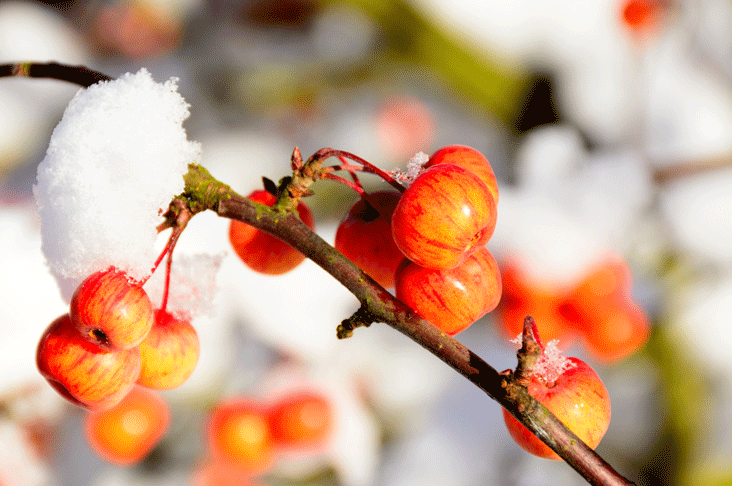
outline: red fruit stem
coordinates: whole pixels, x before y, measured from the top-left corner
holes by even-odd
[[[169,294],[170,281],[172,266],[172,258],[174,249],[181,234],[187,223],[187,219],[182,226],[176,226],[173,231],[167,245],[166,245],[169,249],[166,264],[166,270],[165,281],[162,300],[160,308],[162,313],[166,311]]]
[[[144,285],[155,272],[166,255],[170,249],[170,237],[163,250],[160,254],[155,261],[151,270],[149,274],[138,282],[140,286]],[[172,233],[171,236],[172,238]]]
[[[345,185],[352,189],[360,195],[364,195],[365,191],[361,185],[350,181],[342,177],[337,175],[330,172],[325,172],[322,178],[338,182]]]
[[[353,180],[354,184],[357,184],[359,187],[363,188],[356,171],[354,170],[348,170],[349,174]],[[348,161],[342,156],[338,157],[342,164],[346,165],[350,165]]]
[[[342,157],[344,157],[362,165],[360,166],[355,166],[347,165],[341,166],[342,170],[357,171],[372,173],[381,177],[382,179],[400,192],[404,192],[406,188],[400,183],[390,174],[386,172],[365,160],[349,152],[333,149],[326,149],[328,156],[337,156],[343,160]]]

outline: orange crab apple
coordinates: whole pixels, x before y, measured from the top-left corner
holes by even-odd
[[[568,297],[568,289],[556,284],[532,282],[520,264],[514,260],[509,260],[502,264],[502,277],[503,291],[501,301],[497,311],[500,318],[500,324],[506,336],[513,339],[521,332],[524,320],[527,315],[531,315],[535,318],[540,334],[548,341],[558,339],[566,343],[576,334],[575,328],[578,317],[577,311],[572,305]]]
[[[592,314],[596,312],[599,307],[606,307],[609,303],[619,301],[631,301],[630,295],[632,283],[632,274],[626,262],[620,256],[610,255],[599,264],[591,268],[584,277],[572,291],[572,298],[580,313]]]
[[[140,357],[138,348],[116,351],[110,351],[102,348],[89,341],[77,331],[69,315],[65,314],[52,322],[43,334],[39,342],[36,355],[37,366],[41,374],[62,396],[78,406],[90,409],[99,409],[108,408],[116,404],[130,391],[138,377],[140,369]]]
[[[272,465],[275,455],[275,447],[268,420],[266,407],[248,398],[236,398],[221,403],[215,408],[208,425],[208,437],[211,454],[214,460],[252,475],[264,472]]]
[[[598,445],[608,428],[611,416],[610,398],[606,388],[597,373],[583,361],[577,358],[566,358],[558,356],[566,362],[553,373],[533,372],[528,385],[528,393],[540,402],[584,442],[593,449]],[[504,420],[511,437],[526,451],[539,457],[556,460],[561,458],[527,429],[510,413],[502,409]]]
[[[403,193],[392,215],[392,235],[397,246],[407,258],[423,267],[440,270],[454,268],[461,263],[472,253],[487,243],[495,229],[497,216],[495,200],[486,186],[477,175],[462,167],[452,164],[438,164],[422,172]]]
[[[313,392],[300,392],[285,397],[273,404],[268,413],[268,420],[273,439],[278,447],[299,449],[303,448],[316,447],[324,442],[328,436],[333,426],[333,413],[329,403],[323,396]]]
[[[260,273],[270,275],[278,275],[286,273],[298,266],[306,258],[301,253],[276,237],[263,232],[243,222],[232,220],[229,227],[229,240],[236,253],[247,266]],[[277,202],[276,197],[266,190],[256,190],[249,195],[248,199],[271,207]],[[304,202],[300,202],[297,207],[298,214],[301,220],[312,229],[314,228],[314,218],[309,208]]]
[[[632,278],[630,268],[621,256],[611,255],[589,271],[587,275],[572,291],[566,305],[575,314],[574,325],[578,332],[582,333],[591,352],[605,361],[617,361],[635,352],[648,338],[650,331],[649,319],[643,310],[634,302],[631,294]]]
[[[101,347],[112,350],[129,349],[138,345],[147,334],[153,324],[153,307],[148,295],[139,283],[132,281],[126,273],[111,267],[105,270],[96,272],[85,279],[73,294],[70,306],[70,316],[78,331],[91,341]]]
[[[122,465],[132,465],[139,462],[150,452],[167,430],[170,422],[170,413],[167,403],[155,392],[139,387],[134,387],[118,404],[109,409],[91,412],[85,419],[85,434],[88,442],[97,454],[111,463]]]
[[[394,272],[403,259],[403,255],[395,244],[392,236],[391,223],[392,215],[401,195],[395,191],[379,191],[368,195],[368,201],[362,198],[352,206],[346,218],[340,223],[335,236],[335,247],[381,285],[386,288],[394,287]]]
[[[431,155],[424,167],[428,168],[438,164],[447,163],[458,165],[476,174],[485,184],[493,196],[496,203],[498,203],[499,197],[496,177],[492,167],[486,157],[479,151],[471,147],[463,145],[451,145],[440,148]]]
[[[466,260],[455,268],[447,270],[434,270],[422,267],[406,259],[397,270],[395,278],[395,292],[397,298],[414,309],[423,317],[449,335],[454,335],[465,329],[478,319],[495,308],[500,301],[502,289],[500,270],[493,256],[485,247],[481,247]]]
[[[650,333],[650,323],[647,315],[638,305],[632,302],[624,302],[608,309],[589,326],[584,330],[584,338],[588,348],[594,355],[603,360],[609,362],[619,361],[634,353],[648,340]]]
[[[141,364],[140,375],[136,383],[149,388],[160,389],[173,389],[184,383],[193,372],[198,361],[200,350],[198,335],[193,327],[187,320],[177,317],[166,311],[157,308],[154,314],[154,323],[146,338],[139,345]]]

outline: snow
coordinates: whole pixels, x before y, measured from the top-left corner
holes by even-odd
[[[53,132],[45,158],[39,166],[34,192],[41,217],[42,233],[42,249],[52,272],[59,283],[64,299],[68,301],[79,283],[88,275],[111,265],[125,271],[134,279],[141,279],[147,276],[157,255],[155,244],[157,240],[156,226],[162,221],[159,212],[165,209],[173,196],[182,192],[187,165],[200,159],[200,144],[188,141],[182,124],[189,114],[188,105],[177,91],[176,79],[172,78],[164,83],[156,83],[148,71],[142,68],[138,73],[125,75],[114,81],[100,83],[79,91],[69,104],[62,119]]]

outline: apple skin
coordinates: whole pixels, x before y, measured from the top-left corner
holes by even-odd
[[[153,306],[142,286],[130,280],[126,274],[112,267],[107,270],[96,272],[85,279],[75,291],[70,304],[70,316],[79,332],[92,342],[103,348],[110,350],[120,350],[134,348],[145,338],[153,323]]]
[[[499,199],[499,195],[496,177],[493,169],[486,157],[476,149],[463,145],[451,145],[440,148],[431,155],[428,161],[425,165],[425,169],[441,163],[449,163],[461,166],[477,175],[485,184],[493,196],[497,205]]]
[[[109,462],[120,465],[127,466],[138,463],[150,452],[167,430],[170,422],[170,412],[167,403],[157,393],[135,386],[119,403],[110,409],[93,411],[85,418],[85,433],[87,440],[97,454]]]
[[[583,361],[577,358],[566,358],[575,365],[561,374],[554,383],[546,384],[534,374],[529,382],[528,393],[540,402],[592,449],[597,447],[608,428],[611,416],[610,398],[608,392],[597,373]],[[506,410],[502,409],[504,420],[511,436],[524,450],[539,457],[556,460],[561,460],[558,455],[536,437]]]
[[[485,247],[481,247],[456,268],[447,270],[433,270],[422,267],[406,259],[397,270],[395,278],[395,294],[398,299],[411,307],[427,320],[451,336],[461,332],[482,316],[496,308],[501,298],[502,287],[500,271],[495,259]]]
[[[208,424],[208,436],[211,455],[214,460],[234,467],[240,471],[245,471],[252,475],[262,473],[271,467],[275,458],[275,447],[267,417],[267,408],[247,398],[236,398],[220,403],[215,409]]]
[[[232,220],[229,227],[229,239],[233,248],[242,261],[250,268],[256,272],[268,275],[279,275],[289,272],[303,262],[305,258],[300,252],[279,239],[261,231],[243,222]],[[277,202],[276,197],[265,190],[256,190],[249,195],[248,199],[271,207]],[[297,207],[299,218],[309,227],[314,230],[314,218],[308,206],[301,201]]]
[[[178,387],[188,379],[195,369],[200,353],[200,345],[197,333],[193,327],[188,321],[180,319],[165,311],[158,309],[154,311],[155,321],[149,333],[139,346],[141,362],[141,369],[137,383],[148,388],[169,390]]]
[[[391,222],[392,215],[401,195],[395,191],[378,191],[369,195],[369,205],[362,198],[352,206],[347,216],[340,224],[336,233],[334,247],[385,288],[390,288],[394,286],[394,273],[404,257],[394,242],[392,235]]]
[[[423,267],[440,270],[454,268],[461,263],[473,252],[487,243],[495,229],[497,216],[494,198],[479,177],[466,169],[453,164],[439,164],[422,172],[403,193],[392,216],[392,235],[397,246],[407,258]]]
[[[91,410],[109,408],[117,403],[130,391],[138,377],[140,369],[140,355],[137,347],[126,350],[110,351],[93,344],[78,332],[68,314],[64,314],[52,322],[44,332],[39,342],[36,355],[37,366],[42,376],[65,398],[77,405]]]

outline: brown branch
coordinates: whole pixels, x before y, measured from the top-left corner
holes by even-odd
[[[21,63],[4,64],[0,65],[0,77],[18,77],[41,78],[49,78],[73,83],[84,87],[88,87],[100,81],[108,81],[115,79],[105,74],[87,68],[83,66],[72,66],[55,63],[40,63],[27,62]]]
[[[297,249],[320,266],[345,286],[360,301],[363,311],[375,322],[383,322],[409,337],[457,371],[497,401],[579,473],[591,484],[604,486],[633,484],[615,471],[612,467],[568,429],[540,403],[529,395],[525,387],[515,385],[508,376],[501,374],[463,345],[440,330],[395,298],[354,264],[305,225],[294,212],[289,212],[284,216],[275,209],[264,208],[238,195],[230,195],[217,203],[216,212],[220,216],[244,222],[279,238]]]

